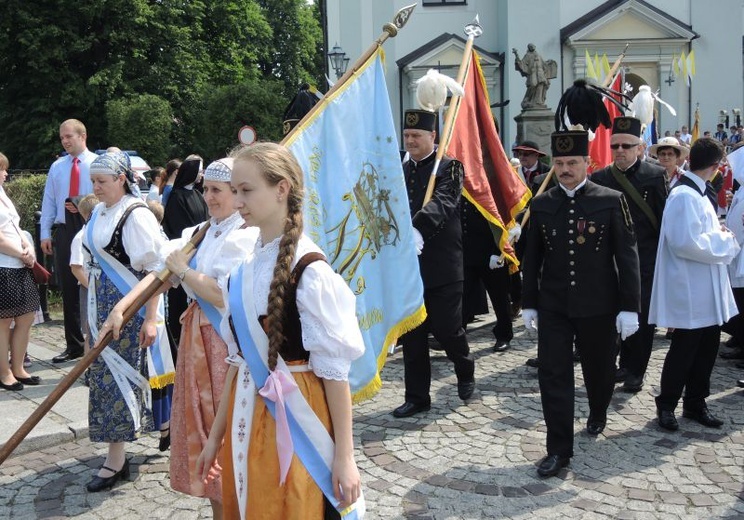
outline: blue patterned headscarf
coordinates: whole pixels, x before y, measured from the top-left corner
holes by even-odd
[[[141,193],[134,177],[134,173],[131,167],[131,162],[129,156],[125,153],[120,151],[118,152],[107,152],[100,155],[92,162],[89,171],[91,175],[96,174],[104,174],[117,176],[123,174],[126,178],[126,183],[127,191],[133,195],[141,198]]]

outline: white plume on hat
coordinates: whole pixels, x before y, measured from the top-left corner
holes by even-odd
[[[432,112],[437,112],[446,102],[448,89],[455,95],[460,96],[464,96],[464,89],[452,78],[440,73],[434,69],[429,69],[426,75],[421,78],[417,81],[416,97],[419,105],[422,109]]]
[[[639,87],[638,92],[633,98],[631,108],[632,110],[631,115],[640,120],[643,128],[652,123],[654,116],[654,101],[657,101],[668,109],[673,116],[676,116],[676,112],[672,106],[662,100],[657,93],[653,92],[648,85],[643,85]]]

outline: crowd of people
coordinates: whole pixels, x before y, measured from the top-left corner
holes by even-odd
[[[43,254],[53,254],[64,303],[66,349],[53,362],[77,360],[111,331],[113,339],[87,370],[90,439],[108,445],[106,460],[87,485],[89,493],[107,489],[131,476],[126,444],[151,431],[160,431],[160,451],[170,450],[171,487],[181,492],[210,500],[215,518],[287,517],[292,510],[313,518],[338,517],[339,511],[363,507],[360,476],[354,461],[349,367],[365,350],[355,313],[355,297],[315,243],[303,234],[303,171],[285,146],[266,142],[240,148],[204,168],[202,157],[193,155],[152,170],[150,194],[141,196],[126,153],[114,147],[99,156],[88,151],[84,123],[69,119],[60,125],[60,139],[67,153],[52,164],[44,191],[40,237]],[[589,134],[582,130],[560,130],[551,135],[552,170],[536,142],[526,141],[515,146],[516,174],[534,194],[525,230],[516,224],[508,231],[522,270],[512,274],[484,217],[462,196],[464,169],[459,161],[445,156],[435,173],[436,117],[431,111],[407,110],[402,135],[407,154],[403,168],[427,314],[427,322],[402,336],[405,388],[403,403],[391,412],[396,419],[425,413],[431,409],[430,332],[454,365],[459,399],[469,401],[476,391],[475,362],[468,344],[466,325],[483,310],[486,293],[495,311],[494,352],[510,349],[514,321],[520,312],[526,329],[537,332],[537,356],[527,362],[537,370],[547,434],[546,456],[537,467],[539,476],[556,476],[573,458],[574,361],[580,362],[589,400],[588,435],[601,435],[616,382],[633,394],[644,386],[656,326],[668,328],[671,339],[656,400],[658,426],[678,430],[675,409],[682,399],[682,415],[714,429],[723,423],[705,404],[723,325],[739,348],[744,340],[744,322],[736,308],[744,302],[744,262],[739,245],[744,239],[744,191],[735,183],[726,200],[728,225],[719,223],[720,197],[713,183],[731,140],[702,138],[690,143],[686,127],[644,151],[641,122],[633,117],[616,117],[610,141],[612,164],[588,175]],[[19,229],[19,215],[2,188],[9,160],[0,153],[0,281],[4,288],[0,304],[0,386],[9,391],[41,383],[22,366],[29,332],[39,300],[31,269],[36,261],[31,239]],[[146,305],[126,324],[124,312],[147,296]],[[435,180],[431,201],[425,203],[427,183],[433,172]]]

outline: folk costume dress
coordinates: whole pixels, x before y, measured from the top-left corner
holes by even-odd
[[[221,501],[221,481],[218,477],[206,486],[195,472],[196,461],[205,445],[217,411],[224,386],[228,365],[225,360],[228,355],[227,346],[219,335],[222,312],[199,298],[185,282],[183,287],[190,301],[186,311],[181,318],[182,330],[176,368],[176,378],[172,404],[170,474],[172,488],[186,494]],[[245,222],[237,211],[217,224],[214,218],[210,220],[210,228],[197,250],[190,264],[193,269],[219,281],[224,281],[232,268],[252,253],[257,236],[257,228],[240,229]],[[161,253],[163,263],[170,252],[183,247],[186,243],[203,224],[183,230],[182,238],[168,242]]]
[[[224,444],[221,452],[224,518],[271,519],[323,519],[325,506],[323,493],[298,456],[301,451],[296,444],[283,463],[288,465],[285,482],[280,486],[283,470],[277,443],[277,423],[282,434],[280,412],[275,420],[261,395],[256,395],[257,378],[248,369],[244,341],[236,342],[234,337],[246,339],[240,323],[246,324],[252,337],[264,334],[262,326],[267,310],[269,290],[279,250],[281,237],[265,245],[258,239],[253,257],[232,271],[226,287],[226,318],[222,323],[222,333],[228,344],[229,362],[240,366],[232,391]],[[295,382],[302,396],[325,430],[320,437],[333,437],[332,424],[322,379],[347,380],[352,361],[362,355],[364,346],[355,313],[355,297],[344,281],[323,258],[320,249],[304,234],[297,244],[292,276],[293,285],[286,297],[284,329],[288,341],[280,348],[280,358],[275,371]],[[283,393],[293,414],[296,410],[290,392],[284,384]],[[320,445],[314,438],[312,446]]]
[[[138,335],[144,319],[139,312],[121,331],[119,340],[111,342],[90,367],[89,386],[89,436],[93,442],[117,442],[132,441],[153,429],[153,420],[150,387],[153,375],[149,373],[148,349],[139,348]],[[138,197],[128,194],[108,208],[103,202],[96,206],[83,238],[85,260],[90,269],[89,292],[94,293],[89,300],[89,323],[94,337],[107,317],[122,295],[113,278],[114,273],[102,267],[96,256],[102,252],[118,262],[134,281],[141,279],[149,271],[155,269],[159,261],[158,252],[165,241],[154,216]],[[174,377],[171,360],[170,374],[161,374],[165,379]]]

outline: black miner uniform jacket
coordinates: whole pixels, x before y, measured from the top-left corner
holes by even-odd
[[[658,227],[654,227],[646,215],[627,193],[625,197],[628,204],[634,225],[637,242],[641,274],[644,279],[644,284],[651,284],[654,271],[663,211],[668,193],[668,186],[663,168],[644,161],[638,160],[626,172],[622,173],[636,189],[650,207],[658,222]],[[612,176],[611,165],[591,174],[590,179],[595,183],[624,193],[619,184]],[[649,288],[647,297],[651,298]]]
[[[448,157],[443,157],[438,170],[432,200],[422,209],[423,202],[427,186],[434,165],[436,153],[431,154],[417,163],[410,159],[403,166],[413,226],[420,232],[424,240],[424,246],[419,258],[420,270],[424,287],[431,288],[463,281],[463,259],[462,232],[460,220],[460,201],[463,183],[463,167],[461,163]]]
[[[523,266],[524,285],[523,294],[523,308],[553,311],[576,319],[616,313],[620,311],[640,312],[640,285],[638,253],[630,215],[624,197],[619,192],[588,182],[570,199],[560,187],[553,188],[532,200],[527,246]]]

